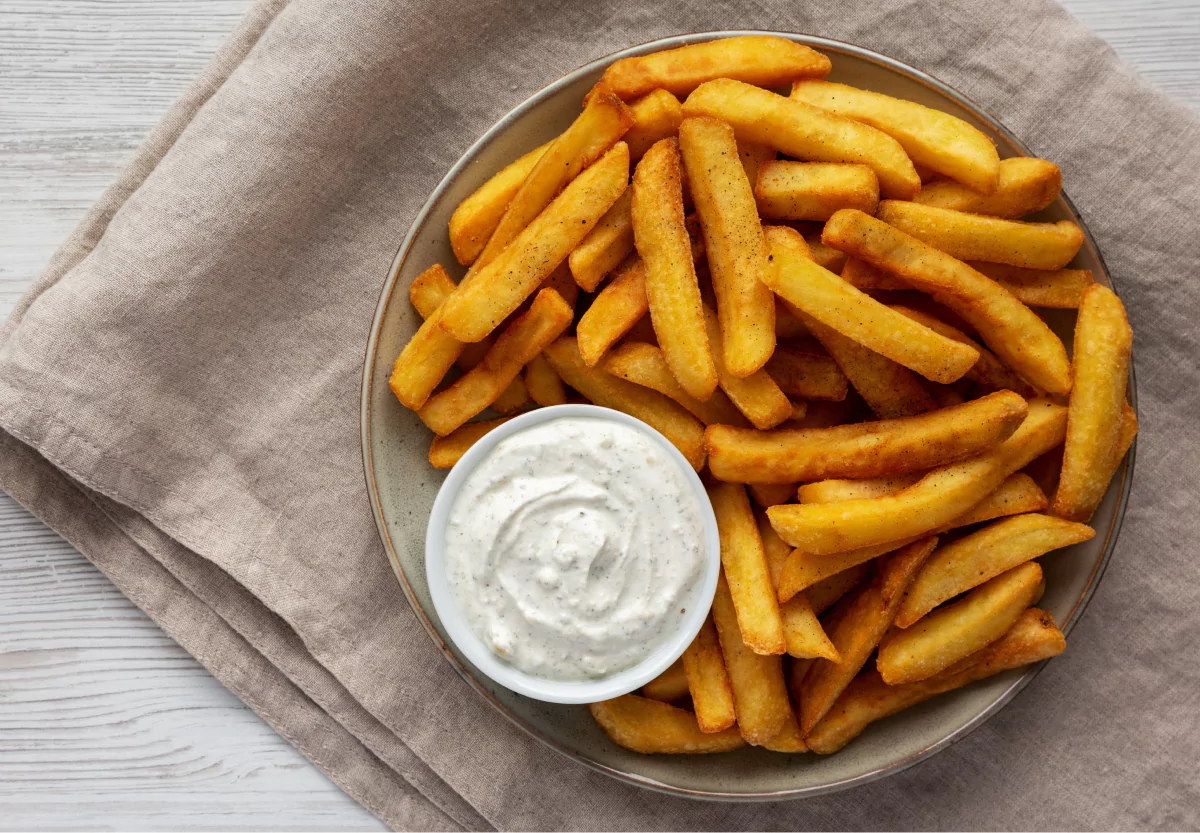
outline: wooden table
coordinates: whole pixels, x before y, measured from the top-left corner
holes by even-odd
[[[85,558],[0,492],[0,829],[116,828],[121,829],[384,829],[378,821],[334,786],[117,591]],[[251,5],[243,0],[0,0],[0,321],[126,159]],[[1200,109],[1200,2],[1188,0],[1067,0],[1068,9],[1107,40],[1147,78],[1193,108]]]

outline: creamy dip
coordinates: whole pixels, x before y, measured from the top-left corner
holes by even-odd
[[[561,681],[598,679],[638,664],[677,631],[702,582],[705,558],[701,507],[695,491],[667,452],[647,435],[627,425],[594,418],[564,417],[536,425],[500,441],[468,476],[450,512],[445,540],[446,574],[452,594],[476,635],[495,653],[522,672]]]

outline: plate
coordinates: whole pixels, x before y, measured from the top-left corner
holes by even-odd
[[[725,36],[769,33],[737,31],[701,33],[671,37],[636,46],[587,64],[550,84],[513,109],[471,146],[435,189],[408,230],[384,285],[367,344],[361,398],[362,451],[371,506],[387,556],[410,605],[436,645],[461,676],[504,717],[550,748],[583,765],[638,786],[695,797],[731,801],[775,800],[825,794],[894,774],[939,752],[981,725],[1033,680],[1043,664],[1007,672],[929,701],[875,724],[834,756],[784,755],[751,748],[716,756],[644,756],[623,750],[607,739],[582,706],[558,706],[528,699],[492,683],[452,646],[433,611],[424,568],[425,523],[444,473],[432,470],[426,459],[431,435],[414,414],[397,403],[386,384],[393,361],[420,323],[405,291],[414,276],[436,261],[461,278],[449,245],[446,223],[457,204],[506,164],[559,134],[577,115],[582,98],[610,63],[621,58]],[[1033,155],[1009,130],[972,101],[933,77],[900,62],[858,46],[806,35],[772,32],[829,54],[834,66],[828,79],[918,102],[966,119],[996,141],[1001,157]],[[1097,587],[1114,547],[1129,496],[1136,440],[1093,519],[1097,537],[1041,559],[1048,587],[1040,605],[1050,611],[1069,635]],[[1066,196],[1035,217],[1049,221],[1071,219],[1083,228],[1086,239],[1074,265],[1092,270],[1099,282],[1112,284],[1094,239]],[[1069,347],[1074,311],[1048,310],[1047,319]],[[1131,363],[1129,394],[1136,410],[1136,392]]]

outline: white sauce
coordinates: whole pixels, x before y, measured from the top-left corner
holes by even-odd
[[[450,512],[445,542],[446,572],[451,591],[474,632],[499,656],[525,673],[560,681],[598,679],[631,667],[646,658],[676,631],[701,585],[704,565],[702,513],[696,493],[664,449],[635,428],[601,419],[565,417],[530,427],[501,441],[468,476]]]

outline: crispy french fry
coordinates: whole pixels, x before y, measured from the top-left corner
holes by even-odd
[[[454,255],[460,264],[467,266],[474,262],[488,242],[513,198],[537,163],[552,143],[548,143],[522,156],[501,170],[457,206],[449,222],[449,239]]]
[[[759,370],[747,377],[740,378],[729,372],[723,362],[722,333],[715,313],[705,305],[705,317],[712,354],[718,374],[719,385],[733,403],[755,427],[764,430],[777,426],[792,416],[792,404],[765,370]]]
[[[628,332],[649,311],[645,287],[646,266],[640,258],[632,258],[620,267],[616,275],[593,300],[592,304],[580,319],[577,329],[579,349],[588,367],[595,366],[613,344]]]
[[[554,270],[590,231],[626,188],[628,177],[628,148],[619,141],[607,154],[570,182],[560,194],[516,236],[505,250],[473,274],[468,276],[442,307],[439,324],[447,334],[466,342],[478,341],[488,334],[524,301]]]
[[[553,370],[543,355],[538,354],[525,366],[524,381],[530,398],[540,406],[546,407],[566,403],[566,393],[561,380]]]
[[[908,319],[853,287],[838,276],[819,266],[811,259],[801,236],[793,230],[785,227],[772,226],[765,229],[774,268],[766,270],[763,282],[788,303],[821,323],[838,331],[866,347],[934,381],[948,383],[962,377],[978,359],[978,350],[947,338],[912,320]]]
[[[703,425],[679,405],[661,394],[618,378],[598,368],[590,368],[584,363],[574,338],[562,337],[545,348],[544,352],[553,369],[564,382],[594,404],[625,412],[651,425],[675,445],[697,471],[704,465],[703,436]]]
[[[589,705],[588,709],[599,726],[612,741],[621,747],[644,754],[701,754],[727,752],[744,746],[745,742],[737,729],[731,728],[719,733],[705,733],[700,730],[694,714],[659,701],[628,694],[614,699]]]
[[[795,495],[797,484],[775,484],[751,483],[746,485],[755,502],[760,506],[764,508],[789,502]]]
[[[1054,394],[1067,393],[1071,386],[1071,368],[1063,344],[1044,321],[1002,287],[953,257],[857,210],[839,211],[826,225],[822,237],[825,243],[897,274],[917,288],[934,294],[934,298],[961,316],[980,334],[984,341],[1005,363],[1038,388]]]
[[[830,639],[841,656],[840,662],[816,658],[801,684],[797,697],[800,707],[800,723],[802,734],[807,734],[826,713],[865,663],[891,625],[906,588],[937,543],[937,538],[923,538],[899,550],[881,561],[870,584],[841,600],[831,615]]]
[[[1074,360],[1076,383],[1071,393],[1062,472],[1054,500],[1054,513],[1060,517],[1087,522],[1106,491],[1120,459],[1116,452],[1121,437],[1132,343],[1132,334],[1122,302],[1111,290],[1095,283],[1084,292],[1075,329]]]
[[[896,619],[897,628],[908,628],[940,604],[989,580],[1023,563],[1057,549],[1091,539],[1096,533],[1090,526],[1040,514],[1025,514],[1000,520],[938,549],[925,565],[910,588]]]
[[[417,413],[423,421],[439,436],[446,436],[494,402],[517,377],[522,367],[563,332],[572,321],[572,311],[554,290],[541,290],[529,311],[516,320],[500,335],[482,363],[459,379],[452,385],[429,399]]]
[[[907,290],[912,288],[899,278],[862,260],[848,256],[840,274],[841,278],[860,290]]]
[[[426,319],[398,356],[389,379],[389,386],[396,398],[406,407],[416,410],[424,406],[446,373],[462,353],[464,345],[447,334],[440,327],[443,308],[439,308],[432,316]]]
[[[423,319],[428,319],[454,290],[457,285],[440,264],[434,264],[416,277],[410,286],[410,300],[414,307]]]
[[[732,690],[739,731],[747,742],[754,745],[765,745],[779,733],[791,712],[780,656],[759,654],[749,648],[741,631],[729,585],[722,572],[714,600],[712,612]]]
[[[827,246],[821,242],[819,232],[804,237],[812,258],[817,264],[834,273],[840,275],[848,260],[846,254]]]
[[[527,388],[521,376],[517,375],[492,402],[490,406],[496,413],[503,415],[510,415],[515,414],[529,406],[532,401]]]
[[[976,524],[1002,517],[1046,510],[1049,504],[1046,494],[1030,476],[1022,471],[1011,475],[992,493],[969,511],[960,516],[940,531]]]
[[[1130,404],[1126,403],[1123,406],[1123,412],[1121,428],[1114,456],[1115,461],[1110,461],[1107,465],[1115,472],[1120,463],[1125,457],[1138,431],[1138,422],[1136,414]]]
[[[692,698],[698,724],[702,732],[711,733],[723,731],[734,725],[736,719],[732,688],[711,613],[693,641],[685,651],[681,660],[685,671],[687,686]]]
[[[740,630],[746,646],[756,653],[767,655],[785,653],[785,644],[780,613],[763,546],[745,488],[742,484],[718,483],[708,488],[720,535],[722,565],[737,613]],[[718,629],[722,625],[718,617]]]
[[[682,118],[681,104],[677,98],[665,89],[656,89],[633,101],[628,105],[633,117],[633,124],[623,138],[630,148],[631,161],[636,162],[659,140],[676,135]]]
[[[451,469],[470,447],[492,429],[507,421],[510,417],[469,423],[466,423],[445,437],[434,436],[428,455],[429,462],[436,469]]]
[[[650,315],[664,358],[681,387],[691,396],[701,401],[708,400],[717,386],[717,373],[708,342],[699,287],[691,252],[690,239],[685,227],[681,185],[681,164],[678,141],[672,138],[662,140],[649,150],[634,172],[632,188],[632,223],[638,252],[646,266],[645,286]]]
[[[706,252],[721,326],[724,364],[728,372],[740,378],[749,376],[765,364],[775,347],[774,298],[761,281],[767,269],[766,249],[751,186],[739,161],[733,131],[728,125],[711,118],[685,118],[680,126],[679,145],[704,235]]]
[[[665,671],[654,679],[642,686],[641,693],[643,697],[669,703],[677,701],[689,695],[688,680],[681,660],[677,660]]]
[[[723,392],[717,389],[707,401],[699,401],[688,394],[672,374],[660,349],[654,345],[638,342],[626,342],[614,350],[603,362],[604,369],[615,376],[659,392],[676,401],[706,425],[721,424],[748,426],[747,421]]]
[[[773,147],[756,143],[738,142],[737,147],[740,160],[752,189],[757,181],[760,170],[765,166],[774,162],[778,154]]]
[[[883,197],[909,200],[920,191],[920,182],[912,163],[899,142],[877,129],[826,110],[730,79],[724,78],[706,82],[689,95],[683,106],[684,119],[694,116],[710,116],[731,124],[739,140],[769,145],[789,156],[805,161],[866,164],[875,171]]]
[[[1065,435],[1066,409],[1044,400],[1030,402],[1028,416],[1011,436],[987,452],[971,459],[934,468],[915,484],[893,495],[869,499],[840,501],[833,504],[790,504],[773,507],[767,511],[776,530],[785,541],[808,552],[819,555],[848,551],[922,534],[952,521],[967,512],[1001,484],[1009,476],[1049,449],[1060,443]]]
[[[974,457],[995,447],[1009,437],[1025,419],[1028,408],[1024,399],[1010,391],[1000,391],[963,404],[917,416],[819,429],[781,430],[766,432],[715,425],[706,429],[705,441],[710,471],[719,480],[738,482],[789,483],[838,478],[866,478],[885,477],[929,469]]]
[[[545,289],[554,289],[574,311],[580,291],[581,290],[571,274],[568,263],[564,261],[559,264],[543,281],[540,288]]]
[[[767,162],[758,169],[758,177],[754,185],[754,192],[760,215],[765,219],[825,221],[840,208],[854,208],[873,213],[879,202],[879,189],[878,180],[873,170],[864,164],[824,163],[807,163],[781,160]]]
[[[962,261],[972,260],[1001,263],[1034,269],[1062,269],[1073,259],[1082,245],[1084,237],[1080,228],[1072,222],[1032,223],[990,217],[908,202],[883,200],[875,214],[880,220]]]
[[[786,603],[779,606],[787,655],[801,659],[819,657],[839,661],[838,654],[821,625],[814,610],[804,593],[798,593]],[[782,568],[793,549],[776,534],[765,514],[758,513],[756,517],[773,587],[777,587]]]
[[[1028,306],[1069,309],[1078,308],[1084,291],[1094,283],[1093,272],[1083,269],[1039,270],[971,260],[968,265],[997,282]]]
[[[786,395],[793,398],[837,401],[845,400],[848,390],[848,380],[831,357],[798,349],[781,346],[777,348],[765,368],[767,372]]]
[[[1065,649],[1065,639],[1048,612],[1033,607],[1023,612],[1011,629],[1002,637],[961,662],[926,680],[894,686],[886,684],[876,670],[870,670],[856,678],[841,695],[823,719],[805,736],[810,748],[819,754],[830,754],[841,749],[871,723],[935,696],[1002,672],[1056,656]]]
[[[927,184],[913,200],[920,204],[1009,219],[1017,219],[1045,208],[1056,199],[1061,189],[1061,172],[1057,165],[1046,160],[1027,157],[1015,157],[999,161],[999,176],[995,192],[985,194],[959,183],[943,180]]]
[[[626,190],[600,219],[592,230],[575,248],[568,257],[570,271],[579,287],[588,292],[594,291],[604,277],[619,266],[634,249],[634,235],[631,220],[631,190]]]
[[[789,710],[784,722],[783,727],[777,735],[768,742],[763,745],[765,749],[776,752],[787,753],[798,753],[807,752],[808,748],[800,732],[798,720],[794,712]]]
[[[1044,587],[1042,568],[1035,562],[1026,562],[985,582],[959,601],[928,614],[905,630],[895,629],[885,637],[879,647],[877,667],[885,683],[895,685],[926,679],[994,642],[1012,627],[1025,609],[1038,600]]]
[[[870,570],[869,565],[864,563],[837,573],[811,586],[805,593],[815,614],[819,616],[834,605],[839,600],[862,582]]]
[[[1001,164],[995,146],[981,131],[959,118],[916,103],[844,85],[812,79],[801,79],[794,83],[790,98],[816,106],[869,125],[895,138],[914,162],[965,184],[982,193],[992,193],[997,186]]]
[[[798,487],[796,497],[799,503],[829,503],[838,501],[870,498],[893,494],[917,482],[923,475],[924,471],[917,471],[906,474],[865,479],[830,479],[804,484]]]
[[[626,100],[638,97],[656,88],[662,88],[678,96],[685,96],[702,83],[715,78],[732,78],[762,87],[773,88],[803,77],[825,77],[832,67],[827,56],[787,39],[766,35],[750,35],[715,40],[615,61],[605,72],[600,81]]]

